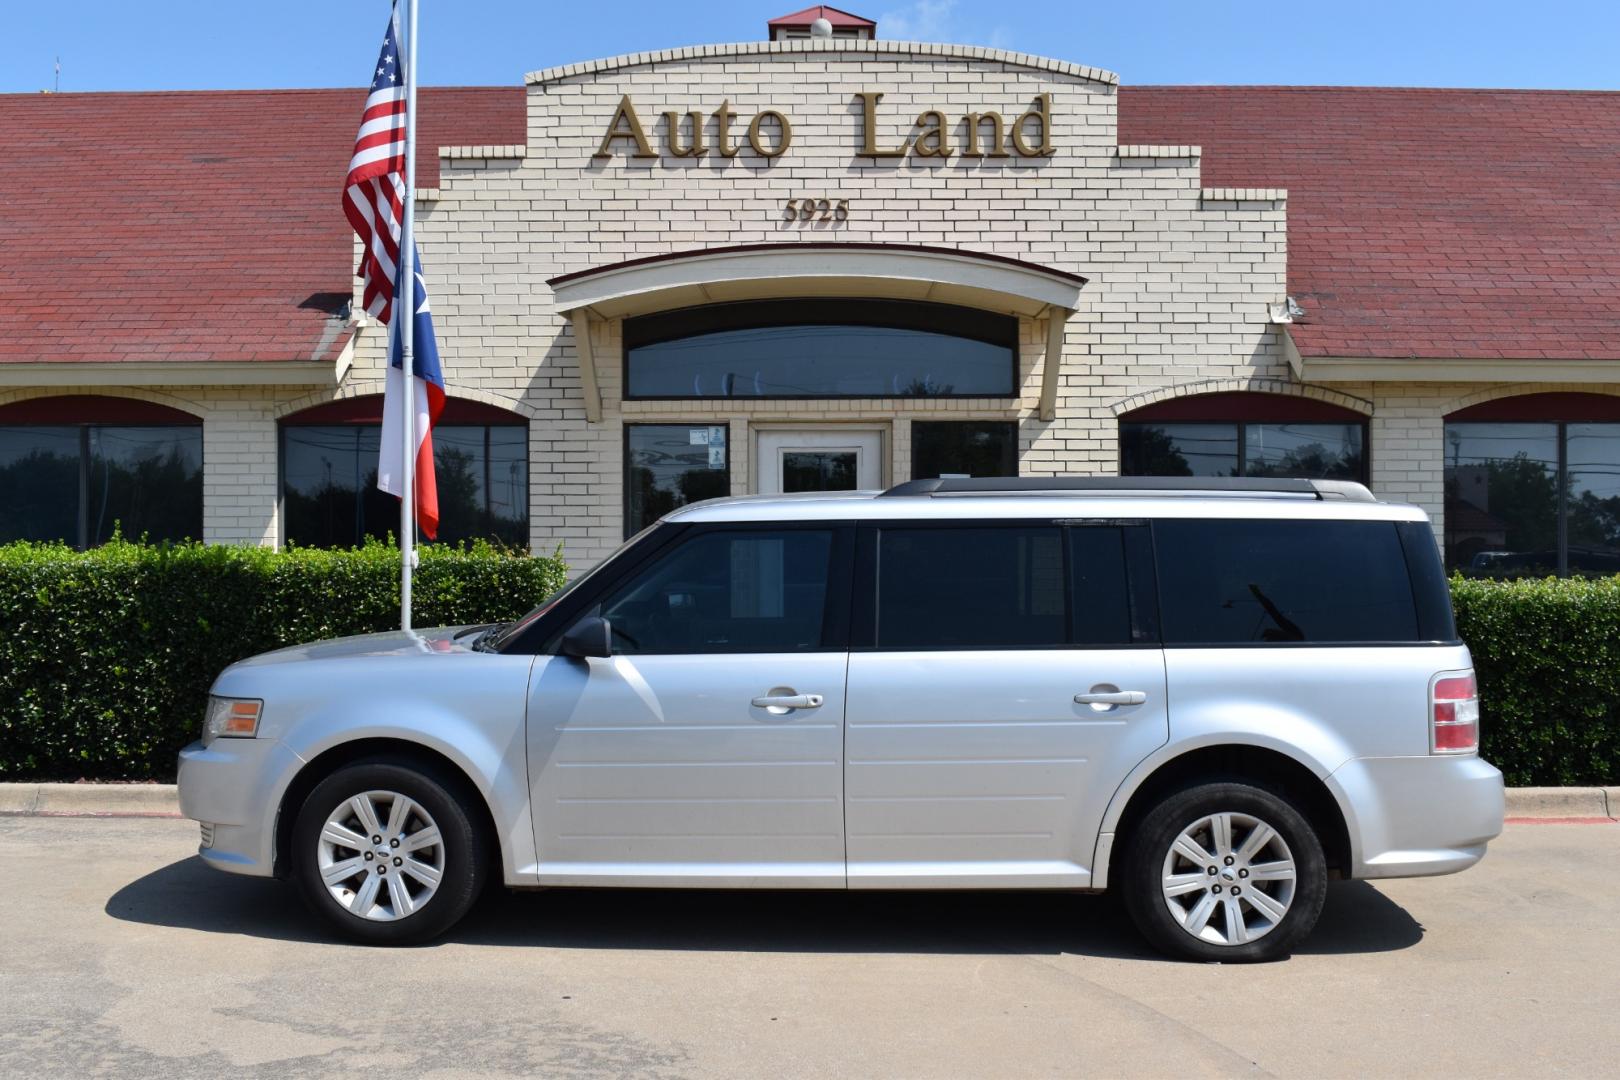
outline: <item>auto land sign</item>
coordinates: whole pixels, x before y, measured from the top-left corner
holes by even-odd
[[[901,142],[881,147],[877,141],[877,118],[882,92],[864,91],[857,94],[862,104],[861,146],[857,155],[876,159],[915,158],[948,158],[959,152],[963,158],[1044,158],[1056,153],[1052,143],[1051,94],[1036,94],[1032,106],[1010,123],[996,111],[972,112],[951,119],[940,109],[926,109],[916,117],[911,130]],[[662,153],[677,158],[699,158],[712,152],[726,159],[738,156],[743,144],[736,140],[733,123],[740,120],[727,99],[706,116],[699,110],[662,112]],[[620,146],[634,159],[656,159],[664,156],[653,146],[631,96],[625,94],[616,109],[593,157],[609,160]],[[751,116],[743,130],[746,145],[757,155],[771,160],[782,155],[791,147],[793,132],[789,118],[781,111],[766,108]]]

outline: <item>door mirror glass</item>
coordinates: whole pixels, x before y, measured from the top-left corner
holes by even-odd
[[[585,658],[606,658],[612,656],[612,629],[608,620],[595,616],[582,619],[566,632],[561,639],[560,648],[563,655]]]

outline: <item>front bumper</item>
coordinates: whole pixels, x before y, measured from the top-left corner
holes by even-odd
[[[212,866],[231,872],[256,876],[271,876],[274,872],[275,829],[276,815],[281,796],[304,760],[276,740],[219,738],[206,747],[199,741],[186,746],[179,754],[178,786],[181,814],[202,823],[203,842],[197,853]]]
[[[1327,778],[1346,811],[1352,852],[1351,876],[1360,879],[1442,875],[1466,869],[1483,857],[1487,843],[1503,831],[1504,789],[1502,773],[1475,755],[1453,757],[1437,756],[1354,759]]]

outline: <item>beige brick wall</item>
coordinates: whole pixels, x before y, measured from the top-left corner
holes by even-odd
[[[787,421],[889,424],[890,479],[910,476],[910,422],[917,417],[1020,419],[1023,473],[1113,472],[1118,466],[1113,404],[1152,386],[1233,375],[1286,377],[1267,306],[1285,295],[1285,205],[1277,191],[1205,192],[1194,147],[1122,157],[1116,145],[1116,85],[1067,65],[1058,70],[940,50],[915,56],[880,43],[856,48],[795,46],[571,72],[530,86],[528,146],[446,158],[436,201],[423,206],[418,223],[446,373],[452,389],[470,385],[515,396],[531,409],[531,522],[537,548],[561,541],[571,562],[589,564],[622,538],[623,421],[702,421],[730,423],[732,489],[749,486],[751,425]],[[600,425],[585,422],[572,328],[554,308],[547,278],[639,257],[725,245],[806,240],[938,245],[1008,256],[1088,277],[1079,312],[1069,322],[1056,421],[1036,420],[1046,332],[1044,319],[1022,320],[1023,392],[1018,400],[666,403],[621,401],[619,326],[605,324],[595,347],[604,410]],[[878,160],[859,157],[861,91],[881,91],[879,142],[898,143],[925,107],[955,117],[990,109],[1015,118],[1041,93],[1052,95],[1054,156]],[[770,107],[790,116],[794,137],[789,152],[770,162],[745,149],[735,158],[633,160],[622,150],[604,163],[593,155],[622,96],[631,94],[650,137],[661,148],[664,110],[710,112],[725,99],[740,119],[732,128],[739,142],[748,117]],[[807,225],[783,220],[785,198],[850,199],[847,222]],[[357,375],[381,364],[378,341],[357,349]]]

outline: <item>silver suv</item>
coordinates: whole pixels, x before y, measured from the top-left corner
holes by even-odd
[[[1200,960],[1261,960],[1286,954],[1316,923],[1329,879],[1439,875],[1472,866],[1503,826],[1502,774],[1478,758],[1478,705],[1468,649],[1458,640],[1434,536],[1420,509],[1376,502],[1363,486],[1324,481],[1087,479],[917,481],[879,492],[723,499],[679,509],[514,624],[363,636],[281,650],[231,665],[214,684],[203,738],[180,755],[183,812],[202,823],[201,857],[225,871],[294,877],[311,904],[350,936],[374,944],[424,941],[455,924],[493,873],[509,886],[1120,890],[1140,930],[1163,951]]]

